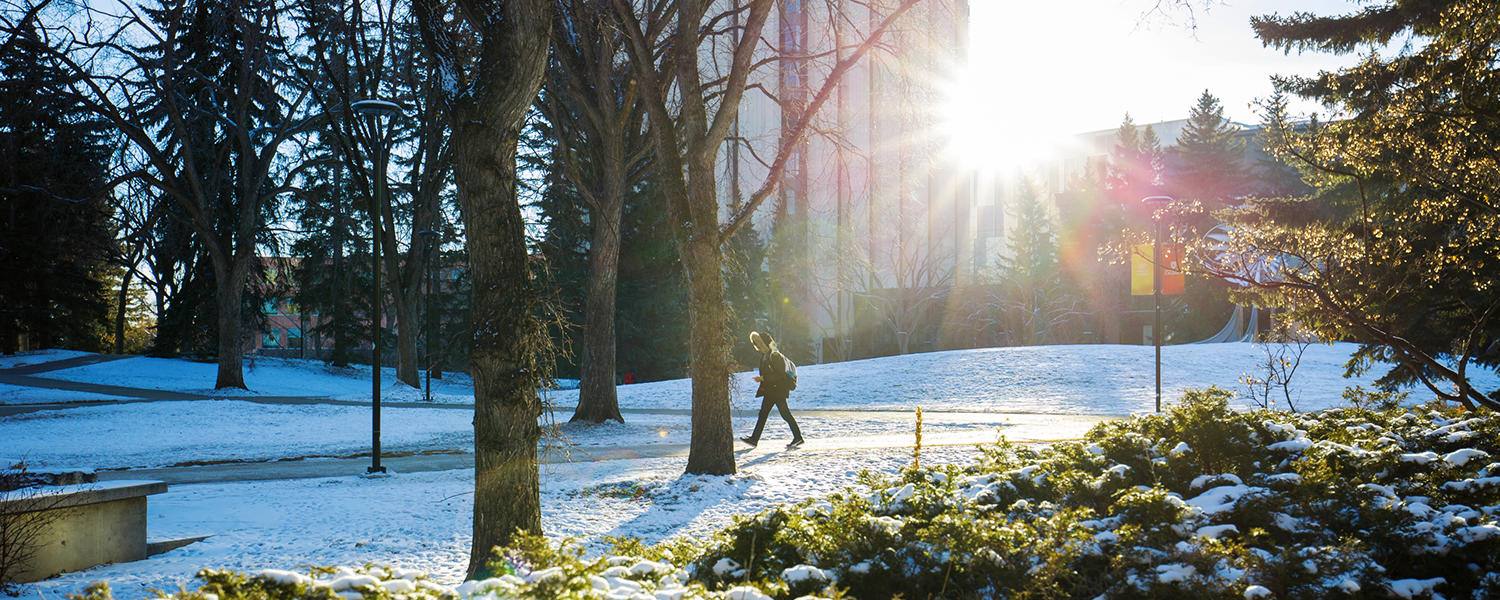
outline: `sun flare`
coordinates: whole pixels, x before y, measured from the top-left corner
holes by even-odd
[[[943,87],[943,99],[940,105],[940,132],[946,142],[946,153],[965,167],[984,171],[997,172],[1026,167],[1050,157],[1054,152],[1056,134],[1051,124],[1027,108],[1034,98],[1022,99],[1018,96],[1036,92],[1008,86],[1004,81],[971,68],[957,70]]]

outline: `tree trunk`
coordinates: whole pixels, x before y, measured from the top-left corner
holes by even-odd
[[[129,298],[128,293],[130,282],[134,274],[133,264],[122,275],[119,293],[117,297],[117,303],[114,325],[115,338],[113,348],[115,354],[124,354],[124,347],[125,321],[127,310],[126,305]]]
[[[389,290],[394,308],[398,361],[396,374],[398,381],[412,387],[420,388],[416,338],[419,330],[417,312],[415,305],[415,288],[398,289],[406,278],[400,277],[399,270],[391,270],[391,285]]]
[[[344,250],[346,225],[343,207],[339,206],[334,218],[333,245],[333,285],[335,293],[332,297],[332,310],[331,321],[333,340],[331,363],[334,367],[349,367],[349,342],[347,332],[350,316],[348,308],[349,298],[348,280]],[[337,170],[335,182],[336,189],[342,189],[341,176]]]
[[[474,334],[471,361],[475,390],[475,490],[472,544],[468,576],[482,574],[494,548],[508,544],[518,531],[540,532],[539,478],[536,457],[541,411],[534,371],[535,335],[539,334],[531,313],[534,298],[522,216],[516,197],[515,148],[520,134],[519,122],[508,122],[493,106],[476,103],[455,108],[455,173],[468,236],[468,256],[473,280],[471,317]]]
[[[218,331],[217,348],[217,359],[218,371],[215,385],[215,389],[232,388],[248,389],[244,382],[242,366],[243,348],[241,337],[241,321],[243,298],[243,277],[225,275],[216,278],[217,326]]]
[[[680,245],[689,284],[692,405],[690,450],[686,472],[690,474],[728,475],[736,472],[733,450],[734,441],[729,402],[729,364],[730,344],[726,337],[727,315],[724,290],[722,249],[718,244],[714,181],[711,175],[701,175],[690,182],[690,205],[695,207],[695,216],[706,217],[694,223],[697,230]]]
[[[579,403],[571,420],[598,423],[607,420],[624,421],[619,409],[615,384],[616,356],[615,315],[623,199],[621,193],[604,199],[593,215],[593,227],[589,252],[590,261],[586,294]]]

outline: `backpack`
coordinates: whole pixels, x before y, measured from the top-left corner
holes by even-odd
[[[774,351],[774,356],[779,356],[785,365],[785,369],[784,373],[787,379],[789,391],[796,389],[798,380],[797,369],[795,363],[778,351]]]

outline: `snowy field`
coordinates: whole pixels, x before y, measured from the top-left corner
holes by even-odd
[[[335,368],[318,361],[261,357],[247,357],[244,362],[244,377],[249,390],[213,390],[217,369],[216,363],[149,357],[133,357],[98,364],[46,372],[38,375],[46,378],[156,390],[169,390],[222,398],[257,396],[309,396],[369,401],[371,366],[363,365]],[[466,374],[447,372],[441,378],[432,380],[434,403],[472,402],[472,381]],[[382,400],[407,402],[424,401],[424,392],[397,382],[395,368],[387,367],[382,370]]]
[[[285,458],[343,456],[370,450],[370,409],[366,407],[318,405],[267,405],[235,400],[136,403],[37,411],[0,418],[0,463],[26,462],[33,470],[64,471],[160,467],[202,462],[265,461]],[[387,453],[473,450],[472,412],[461,409],[387,408],[382,409],[382,446]],[[690,437],[689,415],[626,414],[627,423],[567,424],[570,413],[559,414],[556,435],[547,442],[552,449],[688,444]],[[807,414],[796,417],[805,435],[813,439],[844,435],[877,436],[912,432],[913,418],[907,413],[885,413],[840,415]],[[924,429],[929,436],[952,432],[982,432],[992,439],[1003,421],[995,416],[929,414]],[[789,439],[784,423],[773,413],[763,437],[776,448]],[[754,416],[735,417],[734,427],[742,436],[754,428]]]
[[[0,354],[0,369],[7,369],[90,355],[92,353],[70,350],[51,349],[39,351],[23,352],[8,356]]]
[[[799,386],[793,397],[801,408],[914,408],[996,412],[1119,415],[1153,411],[1155,399],[1154,352],[1151,346],[1103,345],[1077,345],[995,348],[926,353],[799,367]],[[1215,385],[1235,392],[1244,390],[1238,379],[1245,373],[1257,374],[1265,355],[1258,344],[1229,343],[1167,346],[1162,349],[1163,401],[1179,397],[1183,390]],[[1382,371],[1353,379],[1343,379],[1343,366],[1357,346],[1346,343],[1308,346],[1291,386],[1298,410],[1316,410],[1341,402],[1340,392],[1356,383],[1369,389]],[[689,381],[675,380],[620,387],[621,407],[690,406]],[[1474,379],[1481,389],[1494,389],[1500,382],[1491,371]],[[576,402],[576,390],[556,393],[560,405]],[[754,389],[748,375],[740,375],[742,393]],[[1429,393],[1413,392],[1413,401],[1430,399]],[[1252,407],[1248,399],[1240,399],[1241,407]]]
[[[990,412],[1121,415],[1154,410],[1153,348],[1133,345],[1075,345],[995,348],[915,354],[800,367],[800,383],[793,399],[798,408],[849,409],[933,409]],[[348,400],[369,400],[369,366],[336,369],[315,361],[263,358],[247,360],[245,378],[250,391],[213,391],[214,364],[168,359],[138,357],[40,374],[48,378],[150,389],[184,391],[225,398],[256,396],[312,396]],[[1246,373],[1258,374],[1265,354],[1258,344],[1229,343],[1168,346],[1163,348],[1163,397],[1177,398],[1183,390],[1214,385],[1237,392],[1244,391],[1238,379]],[[1370,388],[1383,369],[1352,379],[1342,378],[1343,366],[1357,346],[1347,343],[1308,346],[1291,386],[1298,410],[1316,410],[1338,403],[1343,389],[1357,384]],[[619,386],[620,407],[690,409],[690,383],[687,379]],[[472,382],[462,373],[447,373],[442,380],[433,380],[435,403],[472,403]],[[394,369],[383,369],[383,401],[422,401],[423,392],[394,382]],[[735,376],[740,403],[753,404],[754,383],[747,372]],[[576,405],[577,390],[553,391],[551,401],[558,406]],[[1492,371],[1474,378],[1481,388],[1494,389],[1500,382]],[[1412,399],[1422,401],[1431,395],[1418,389]],[[1252,406],[1248,399],[1241,399],[1241,406]]]
[[[954,351],[802,367],[792,404],[811,443],[800,451],[783,451],[787,428],[773,413],[760,448],[738,451],[739,474],[731,477],[684,477],[682,456],[546,465],[543,474],[544,528],[549,535],[579,537],[599,548],[601,536],[637,536],[651,541],[712,531],[736,515],[829,492],[853,483],[861,468],[893,472],[909,461],[910,408],[927,408],[924,439],[989,441],[1023,420],[1028,434],[1010,439],[1064,439],[1076,436],[1096,419],[1069,415],[1119,415],[1150,411],[1154,403],[1151,347],[1088,345]],[[210,539],[150,559],[60,576],[27,592],[51,600],[96,580],[109,580],[122,600],[149,597],[148,589],[177,589],[200,567],[254,569],[377,562],[422,569],[456,584],[467,559],[473,474],[463,469],[368,478],[353,477],[181,485],[150,499],[150,539],[211,535]],[[37,470],[90,470],[166,466],[205,461],[266,461],[280,458],[353,455],[369,448],[369,408],[360,406],[266,403],[257,396],[302,396],[368,401],[369,368],[332,369],[315,362],[258,358],[245,376],[253,391],[227,395],[211,391],[215,365],[170,359],[130,358],[34,375],[87,383],[200,393],[224,399],[125,403],[28,412],[0,417],[0,461],[24,461]],[[551,444],[555,447],[616,448],[687,444],[689,433],[689,382],[680,380],[619,387],[627,424],[559,425]],[[1164,347],[1164,397],[1170,404],[1185,388],[1217,385],[1239,392],[1241,375],[1255,372],[1264,352],[1248,343]],[[387,408],[384,413],[383,441],[388,452],[459,451],[472,449],[471,413],[461,408]],[[1337,405],[1343,388],[1372,381],[1340,377],[1353,345],[1310,346],[1291,388],[1301,410]],[[74,392],[0,384],[0,398],[11,405],[96,398]],[[451,372],[437,385],[435,401],[472,404],[472,383]],[[925,462],[964,461],[975,453],[971,445],[929,448]],[[748,374],[740,374],[733,403],[740,412],[759,408]],[[79,353],[10,356],[0,368],[77,357]],[[551,391],[557,421],[566,422],[577,391]],[[391,384],[383,395],[387,401],[419,401],[421,392]],[[733,422],[738,436],[749,432],[754,418],[741,413]],[[1486,390],[1497,386],[1493,372],[1476,381]],[[1430,395],[1417,390],[1411,400],[1424,402]]]

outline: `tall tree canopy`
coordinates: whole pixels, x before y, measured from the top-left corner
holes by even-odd
[[[0,306],[0,351],[15,352],[21,334],[27,336],[31,346],[99,349],[109,305],[104,280],[115,243],[109,220],[111,212],[106,198],[107,172],[112,147],[106,124],[90,113],[69,86],[78,78],[44,60],[47,45],[39,29],[25,23],[0,50],[0,207]]]
[[[1200,201],[1211,209],[1217,208],[1240,192],[1245,182],[1244,147],[1236,138],[1239,129],[1224,116],[1222,105],[1208,90],[1204,91],[1191,110],[1187,124],[1179,136],[1175,150],[1178,161],[1172,175],[1172,191],[1179,199]]]
[[[1500,303],[1500,135],[1500,5],[1485,0],[1394,1],[1373,4],[1349,15],[1321,16],[1303,13],[1255,18],[1252,25],[1265,44],[1287,51],[1364,52],[1358,65],[1312,77],[1280,79],[1279,87],[1333,108],[1338,119],[1294,126],[1282,110],[1271,117],[1274,150],[1305,171],[1316,190],[1307,196],[1260,200],[1232,214],[1237,241],[1221,274],[1248,284],[1257,301],[1285,307],[1290,318],[1328,339],[1350,339],[1363,344],[1350,368],[1357,371],[1382,361],[1396,364],[1379,382],[1389,387],[1420,382],[1438,396],[1473,406],[1500,407],[1495,395],[1473,387],[1469,369],[1500,364],[1496,313]],[[1240,275],[1246,263],[1276,267],[1274,277],[1258,279]],[[1413,38],[1392,56],[1380,55],[1383,45],[1401,35]]]

